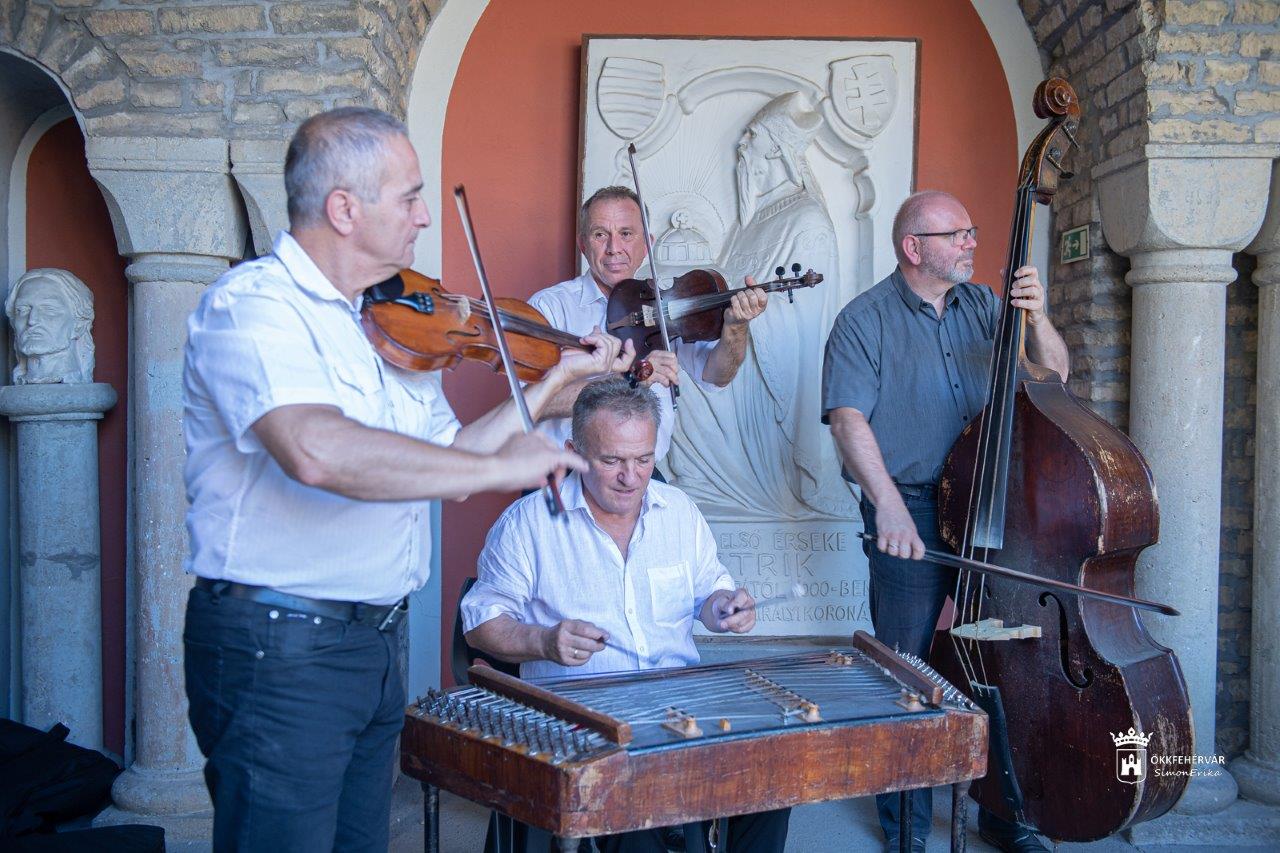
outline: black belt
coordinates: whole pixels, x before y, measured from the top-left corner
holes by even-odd
[[[408,601],[407,597],[392,605],[377,605],[360,602],[350,602],[316,599],[286,594],[270,588],[198,577],[195,584],[215,596],[225,596],[246,600],[352,624],[368,625],[385,632],[394,628],[408,611]]]
[[[914,485],[906,484],[895,484],[900,493],[906,496],[916,497],[931,498],[936,495],[937,487],[933,484]]]

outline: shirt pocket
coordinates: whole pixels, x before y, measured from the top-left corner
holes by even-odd
[[[684,563],[650,568],[648,574],[651,614],[656,625],[669,628],[678,626],[692,619],[693,594],[691,580]]]
[[[384,403],[384,393],[380,379],[358,365],[339,363],[331,366],[330,371],[333,378],[333,387],[345,415],[367,426],[388,427]]]

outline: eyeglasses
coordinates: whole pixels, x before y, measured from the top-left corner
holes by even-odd
[[[976,241],[978,230],[977,225],[966,229],[958,229],[953,231],[943,232],[935,232],[917,233],[910,235],[917,237],[949,237],[950,241],[953,246],[962,246],[968,238]]]

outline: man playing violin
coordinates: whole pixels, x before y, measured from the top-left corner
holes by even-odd
[[[359,311],[364,290],[412,263],[417,232],[429,225],[417,158],[401,122],[375,109],[344,108],[315,116],[298,127],[284,166],[290,229],[277,237],[271,254],[232,269],[207,290],[190,320],[183,375],[190,552],[185,569],[198,577],[189,599],[185,631],[185,674],[191,724],[206,760],[205,776],[215,810],[215,850],[387,850],[394,751],[406,699],[397,661],[406,596],[427,581],[431,551],[428,500],[540,485],[553,472],[586,469],[584,459],[537,434],[525,435],[510,401],[463,428],[444,399],[438,375],[412,376],[381,361],[361,331]],[[527,396],[532,411],[540,412],[560,389],[584,376],[627,369],[617,340],[597,333],[582,339],[592,351],[568,354]]]
[[[598,190],[581,206],[577,226],[577,246],[589,265],[587,273],[536,292],[528,301],[555,327],[574,334],[584,334],[596,327],[605,328],[609,294],[618,283],[634,278],[647,255],[638,196],[629,187],[613,186]],[[716,342],[673,342],[676,351],[654,350],[647,358],[654,371],[642,384],[654,386],[662,415],[656,442],[656,460],[661,460],[669,449],[675,418],[670,389],[678,384],[681,367],[702,387],[710,392],[728,385],[745,359],[749,322],[764,311],[768,297],[762,290],[745,290],[734,295],[724,314],[722,337]],[[560,443],[570,438],[569,416],[583,380],[561,389],[543,411],[541,428]]]
[[[651,480],[661,413],[653,392],[616,377],[587,384],[581,389],[573,408],[569,446],[588,461],[589,469],[564,480],[565,518],[553,519],[538,494],[526,496],[509,507],[490,530],[478,564],[478,580],[460,604],[468,643],[501,659],[520,663],[521,677],[545,677],[693,665],[700,659],[692,635],[694,618],[712,632],[746,633],[755,625],[755,601],[743,587],[735,590],[733,580],[718,559],[713,533],[692,500],[677,488]],[[783,850],[790,810],[785,809],[730,819],[728,849],[740,853]],[[605,853],[665,852],[658,829],[597,839]]]
[[[877,639],[926,659],[942,606],[955,581],[955,571],[938,566],[922,569],[910,561],[922,559],[925,549],[946,550],[937,528],[936,486],[947,453],[967,422],[982,412],[986,399],[988,371],[1001,302],[991,289],[970,282],[978,232],[962,203],[947,193],[926,190],[908,197],[894,219],[892,234],[899,266],[892,274],[851,301],[839,314],[827,341],[823,373],[822,421],[829,424],[843,463],[844,476],[862,487],[860,509],[867,533],[876,536],[875,548],[864,544],[870,563],[870,608]],[[1046,315],[1044,290],[1035,267],[1015,270],[1011,303],[1027,311],[1027,356],[1067,378],[1069,366],[1067,346]],[[982,809],[978,825],[984,838],[1002,849],[1026,852],[1046,850],[1032,830],[1002,820]],[[923,850],[931,821],[930,790],[913,792],[912,850]],[[897,794],[877,796],[880,820],[892,850],[898,850]]]

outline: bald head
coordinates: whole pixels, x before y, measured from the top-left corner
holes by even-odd
[[[895,253],[901,265],[909,262],[904,254],[903,239],[909,235],[950,229],[949,224],[957,213],[968,221],[968,213],[958,199],[949,193],[937,190],[924,190],[911,195],[903,203],[893,221],[892,236]]]

